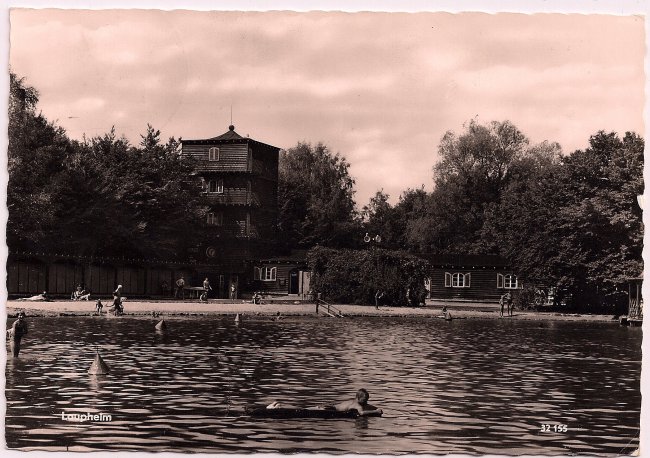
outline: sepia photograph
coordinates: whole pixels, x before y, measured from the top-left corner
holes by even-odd
[[[646,18],[643,13],[423,11],[249,9],[100,8],[11,7],[8,12],[6,195],[6,330],[4,452],[161,452],[231,454],[278,454],[639,456],[641,442]]]

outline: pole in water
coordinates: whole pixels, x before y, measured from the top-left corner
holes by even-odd
[[[167,326],[166,323],[163,318],[155,325],[155,329],[158,331],[161,331],[166,330]]]
[[[99,353],[98,349],[96,349],[96,355],[88,371],[89,374],[94,375],[104,375],[109,373],[109,368],[108,366],[101,357]]]

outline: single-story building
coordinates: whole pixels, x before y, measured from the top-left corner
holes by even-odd
[[[425,258],[431,263],[430,275],[425,284],[430,299],[469,301],[478,301],[497,302],[505,292],[521,288],[522,286],[513,270],[504,258],[494,255],[430,255]]]
[[[266,259],[257,260],[253,264],[253,282],[248,289],[264,294],[297,296],[302,299],[306,299],[310,289],[310,283],[311,273],[307,266],[305,258],[307,253],[303,250],[295,250],[288,254]]]

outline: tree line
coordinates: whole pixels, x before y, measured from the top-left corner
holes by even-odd
[[[365,245],[364,234],[381,236],[376,248],[419,254],[497,254],[507,259],[525,285],[555,286],[566,303],[597,306],[623,300],[626,280],[642,273],[642,212],[636,197],[643,192],[643,138],[634,133],[597,132],[589,138],[589,147],[565,154],[557,143],[547,141],[534,145],[510,120],[480,124],[472,119],[460,133],[446,132],[438,146],[438,160],[432,168],[433,190],[428,193],[423,188],[405,189],[394,204],[381,188],[362,208],[355,201],[355,183],[345,156],[331,151],[324,143],[301,143],[280,153],[278,237],[279,249],[358,249]],[[184,260],[188,249],[200,237],[208,207],[192,176],[193,161],[180,155],[180,140],[173,137],[163,143],[160,132],[148,124],[137,146],[112,131],[79,141],[70,139],[64,130],[38,112],[38,91],[12,72],[10,81],[8,168],[9,173],[7,239],[10,250],[72,253],[83,256],[125,256],[130,258]]]
[[[85,256],[172,260],[182,259],[191,241],[199,238],[200,224],[207,209],[197,185],[188,179],[193,169],[193,164],[179,155],[180,142],[172,137],[165,144],[161,140],[159,131],[148,125],[139,145],[131,145],[125,137],[117,135],[114,129],[106,134],[78,141],[70,139],[62,128],[49,121],[37,110],[38,92],[25,84],[24,79],[10,73],[7,205],[8,209],[7,240],[10,251],[61,253]]]
[[[471,120],[461,133],[446,132],[438,147],[439,159],[431,170],[435,188],[429,193],[422,188],[405,190],[394,205],[390,203],[389,196],[381,189],[358,211],[354,201],[354,181],[349,174],[349,165],[343,156],[331,153],[325,145],[298,144],[281,155],[281,227],[287,243],[294,247],[310,248],[319,245],[338,248],[362,248],[364,234],[381,239],[380,248],[419,254],[494,254],[507,259],[523,284],[529,287],[554,287],[556,300],[574,308],[596,308],[625,304],[627,281],[642,273],[642,210],[636,196],[643,193],[643,161],[644,139],[629,131],[621,137],[617,133],[600,131],[591,136],[587,148],[564,155],[558,143],[546,141],[535,145],[510,121],[494,122],[484,125]]]

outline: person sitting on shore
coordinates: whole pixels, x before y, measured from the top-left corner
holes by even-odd
[[[72,293],[71,299],[75,301],[84,300],[88,301],[90,297],[90,293],[88,292],[80,286],[77,286],[76,290]]]
[[[335,410],[341,412],[347,412],[352,410],[356,410],[360,416],[378,412],[384,413],[380,409],[368,403],[369,397],[369,392],[364,388],[360,388],[356,394],[355,399],[332,405],[327,405],[309,408],[309,410]],[[295,407],[281,404],[277,402],[273,402],[267,406],[267,409],[290,408],[297,408]]]
[[[83,294],[83,291],[81,286],[77,286],[75,291],[72,292],[71,296],[71,300],[77,301],[80,300]]]

